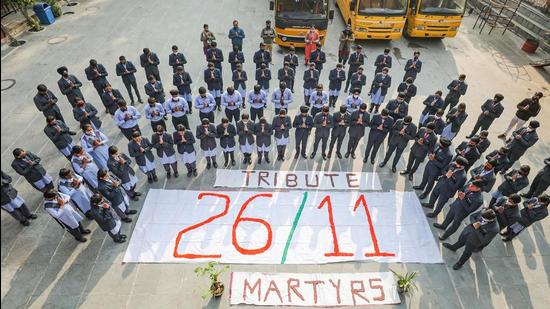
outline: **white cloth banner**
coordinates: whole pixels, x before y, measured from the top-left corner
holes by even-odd
[[[359,306],[393,304],[400,304],[400,299],[392,272],[354,273],[270,273],[246,272],[232,272],[230,282],[230,305],[247,304],[266,306],[326,306],[330,307],[345,306]]]
[[[266,170],[241,170],[217,169],[214,187],[246,188],[281,189],[289,189],[330,190],[382,190],[381,184],[377,173],[367,172],[348,172],[326,171],[288,171]]]
[[[193,263],[215,260],[225,263],[270,264],[312,264],[359,260],[383,262],[426,263],[443,263],[442,258],[416,195],[412,192],[366,192],[293,191],[281,192],[215,191],[211,192],[151,189],[146,198],[124,258],[124,262],[171,263]]]

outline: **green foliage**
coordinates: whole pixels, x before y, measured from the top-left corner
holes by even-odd
[[[418,274],[419,273],[415,271],[410,273],[400,274],[390,269],[397,279],[397,285],[400,291],[400,292],[405,293],[411,292],[418,289],[414,281],[415,281],[416,278]]]
[[[221,268],[218,267],[219,263],[214,261],[212,261],[207,263],[205,267],[196,267],[194,270],[197,276],[201,276],[202,277],[207,276],[210,281],[211,287],[203,293],[202,298],[205,299],[209,296],[214,294],[215,290],[211,288],[218,283],[218,278],[220,274],[228,270],[229,266],[227,265]]]
[[[61,16],[62,14],[62,10],[58,3],[60,1],[56,0],[43,0],[43,2],[47,3],[51,7],[53,15],[57,18]]]
[[[27,23],[31,30],[38,31],[42,30],[43,28],[40,24],[38,20],[33,16],[34,17],[30,17],[30,18],[27,22]]]

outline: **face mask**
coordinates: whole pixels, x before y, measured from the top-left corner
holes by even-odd
[[[67,78],[69,76],[68,72],[64,72],[62,76]]]
[[[358,95],[353,95],[353,98],[356,99],[358,98]]]
[[[404,100],[402,99],[397,99],[397,102],[400,103],[404,102]]]

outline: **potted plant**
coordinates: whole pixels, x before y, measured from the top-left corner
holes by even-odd
[[[203,293],[202,298],[205,299],[210,295],[215,297],[219,297],[223,294],[224,286],[222,282],[218,281],[219,275],[224,272],[230,267],[226,265],[226,266],[222,267],[218,267],[219,263],[214,261],[212,261],[207,263],[205,267],[196,267],[194,270],[197,276],[207,276],[210,280],[210,288]]]
[[[417,289],[415,282],[414,282],[418,274],[418,272],[414,271],[409,273],[409,272],[405,273],[404,275],[398,273],[393,270],[391,270],[394,275],[396,276],[397,280],[397,284],[398,292],[401,293],[407,293]]]
[[[49,5],[50,5],[53,14],[55,18],[62,16],[62,10],[59,4],[57,3],[60,1],[56,0],[41,0],[43,1]]]
[[[34,16],[29,15],[27,10],[33,6],[35,4],[36,0],[8,0],[5,2],[13,4],[20,12],[24,17],[26,20],[29,27],[29,31],[34,32],[38,32],[44,29],[36,19]]]

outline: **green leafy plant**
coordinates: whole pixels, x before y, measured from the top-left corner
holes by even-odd
[[[218,278],[220,274],[228,270],[230,266],[218,267],[219,263],[212,261],[207,263],[205,267],[196,267],[194,270],[197,276],[201,276],[202,277],[207,276],[210,281],[210,288],[203,293],[202,298],[205,299],[210,296],[218,297],[222,295],[224,290],[224,286],[222,282],[218,281]]]
[[[43,28],[36,19],[35,17],[29,15],[28,13],[28,9],[32,7],[36,2],[36,0],[5,0],[3,1],[12,4],[17,8],[27,21],[27,25],[29,26],[32,31],[39,31],[43,29]]]
[[[60,1],[56,0],[42,0],[46,3],[51,7],[53,15],[57,18],[61,16],[62,15],[62,11],[61,6],[57,3]]]
[[[413,291],[418,289],[414,281],[418,275],[418,272],[414,271],[409,273],[409,272],[402,274],[398,273],[393,270],[391,270],[397,279],[397,283],[398,291],[401,293],[406,293],[410,292],[412,293]]]

